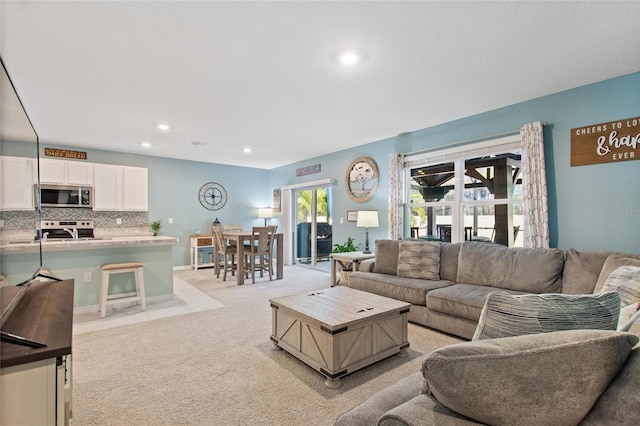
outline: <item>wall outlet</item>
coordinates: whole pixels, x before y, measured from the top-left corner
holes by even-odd
[[[117,218],[116,220],[116,224],[119,225],[123,224],[122,223],[122,219],[121,218]]]
[[[168,218],[168,224],[173,224],[173,218]]]
[[[87,283],[92,282],[93,279],[92,276],[93,275],[92,272],[85,272],[84,275],[84,282]]]
[[[0,228],[4,228],[4,220],[0,219]]]

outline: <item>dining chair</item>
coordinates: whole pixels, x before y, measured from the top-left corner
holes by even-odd
[[[237,269],[236,257],[237,253],[237,246],[231,245],[229,241],[224,238],[221,227],[214,225],[212,227],[214,243],[214,248],[216,255],[216,262],[220,263],[223,269],[223,281],[226,281],[227,271],[231,268],[232,277]],[[220,272],[220,267],[218,267],[218,272],[216,278],[219,278]]]
[[[273,269],[273,261],[272,256],[273,240],[277,227],[275,226],[268,226],[264,227],[252,227],[251,243],[245,246],[245,255],[248,259],[248,271],[251,275],[253,284],[255,284],[255,274],[259,271],[262,278],[265,270],[269,275],[269,280],[272,281]],[[259,262],[255,261],[259,258]]]

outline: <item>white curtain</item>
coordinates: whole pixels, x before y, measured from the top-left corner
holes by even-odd
[[[402,202],[403,196],[402,192],[403,186],[403,168],[404,158],[403,154],[393,153],[389,155],[389,201],[388,234],[389,239],[400,239],[403,235],[403,207]]]
[[[548,212],[543,133],[543,125],[539,122],[526,124],[520,131],[523,146],[522,165],[522,172],[524,177],[523,194],[523,203],[524,247],[549,248],[549,235]]]

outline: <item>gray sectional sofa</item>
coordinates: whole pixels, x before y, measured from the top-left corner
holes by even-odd
[[[409,320],[439,330],[473,340],[437,349],[426,356],[419,371],[375,394],[359,405],[338,417],[335,426],[379,426],[416,425],[452,426],[484,424],[543,425],[635,425],[640,408],[640,313],[637,309],[640,256],[602,251],[512,248],[483,243],[433,243],[410,240],[377,240],[376,258],[362,263],[359,271],[350,274],[348,286],[412,303]],[[513,295],[529,294],[515,299],[600,300],[615,295],[616,302],[623,299],[622,293],[611,293],[608,289],[614,272],[631,267],[635,272],[631,279],[636,312],[621,330],[568,330],[539,333],[528,328],[526,335],[504,334],[508,337],[482,339],[473,333],[488,324],[489,306],[494,299],[504,300]],[[559,297],[554,294],[537,296],[532,294],[558,293],[582,296]],[[566,313],[560,304],[562,319]],[[516,309],[518,318],[525,315]]]
[[[604,266],[610,270],[620,264],[625,264],[629,258],[640,259],[640,256],[602,251],[579,252],[570,248],[566,253],[558,249],[510,248],[495,244],[475,242],[453,243],[428,242],[417,240],[376,240],[375,258],[361,263],[359,271],[350,274],[349,287],[412,303],[409,321],[468,339],[473,337],[488,294],[495,290],[502,290],[511,294],[551,293],[588,294],[596,290]]]

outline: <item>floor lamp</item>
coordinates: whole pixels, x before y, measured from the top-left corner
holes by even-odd
[[[369,243],[368,228],[373,228],[379,226],[378,215],[378,211],[358,211],[357,222],[356,227],[365,227],[365,250],[362,252],[365,254],[370,254],[371,252],[369,249]]]

